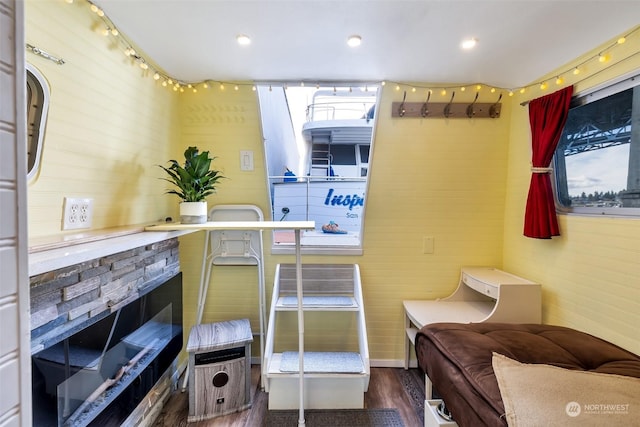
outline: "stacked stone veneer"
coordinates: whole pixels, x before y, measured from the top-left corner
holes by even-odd
[[[107,316],[114,311],[160,285],[180,271],[178,238],[173,238],[56,270],[30,277],[31,323],[31,351],[35,353],[58,342],[89,325]]]

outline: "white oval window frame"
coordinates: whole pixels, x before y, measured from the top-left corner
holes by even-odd
[[[46,80],[41,72],[31,64],[27,63],[26,68],[25,81],[27,97],[27,109],[26,113],[27,123],[27,166],[28,170],[27,177],[27,181],[32,181],[38,174],[40,169],[44,142],[44,138],[50,99],[50,88]]]

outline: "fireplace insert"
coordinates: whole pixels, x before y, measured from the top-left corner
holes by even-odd
[[[178,274],[107,316],[32,356],[33,421],[35,426],[93,426],[120,425],[138,405],[176,358],[181,349],[183,341],[182,320],[182,274]]]

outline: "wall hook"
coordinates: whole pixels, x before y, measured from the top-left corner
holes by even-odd
[[[404,93],[403,100],[402,102],[398,108],[398,115],[403,118],[406,112],[405,106],[406,94],[407,94],[405,90]]]
[[[491,118],[495,118],[499,117],[500,111],[498,108],[499,104],[500,101],[502,97],[502,93],[500,93],[500,95],[498,99],[494,104],[490,106],[489,111],[489,115]]]
[[[455,91],[454,91],[448,104],[444,107],[444,116],[448,118],[449,117],[454,113],[451,112],[451,108],[455,95]]]
[[[428,103],[430,99],[431,92],[429,90],[427,98],[421,109],[421,116],[424,118],[428,116],[429,115],[428,104]]]
[[[466,114],[469,118],[473,118],[474,117],[476,113],[474,109],[474,105],[476,102],[478,98],[479,94],[477,91],[476,94],[475,98],[473,102],[467,106],[466,110]]]

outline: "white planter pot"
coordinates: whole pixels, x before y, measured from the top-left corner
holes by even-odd
[[[207,221],[208,210],[207,209],[207,201],[201,202],[183,202],[179,204],[180,210],[180,215],[181,223],[186,224],[195,224],[206,223]]]

